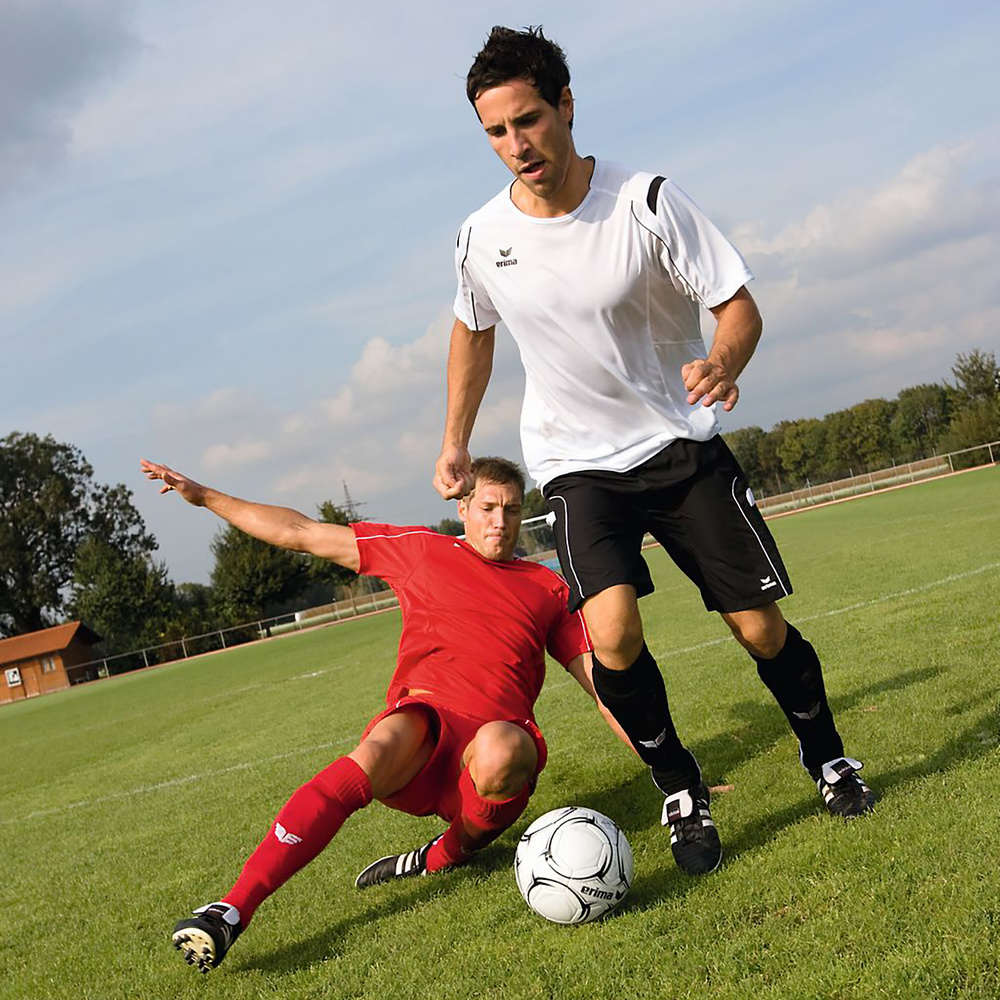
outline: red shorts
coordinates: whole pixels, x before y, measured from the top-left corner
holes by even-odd
[[[491,721],[505,721],[520,727],[532,738],[537,750],[538,761],[531,783],[532,789],[547,760],[547,748],[544,738],[535,722],[529,719],[494,720],[473,718],[428,702],[420,697],[407,696],[401,699],[371,720],[363,733],[362,740],[379,721],[409,705],[416,705],[427,713],[435,745],[430,757],[419,773],[401,790],[379,801],[391,808],[418,816],[435,814],[450,823],[460,810],[458,780],[463,768],[462,759],[465,750],[481,726]]]

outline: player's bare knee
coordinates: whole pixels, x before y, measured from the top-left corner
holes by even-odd
[[[470,766],[477,792],[484,797],[502,799],[516,795],[530,779],[537,764],[537,749],[534,742],[525,730],[513,724],[504,722],[491,722],[480,728],[475,738]]]
[[[787,633],[787,628],[784,620],[775,604],[768,607],[751,611],[723,615],[734,636],[752,656],[762,659],[771,659],[778,655],[783,647]]]
[[[615,586],[590,598],[584,604],[583,611],[597,658],[610,669],[624,669],[630,666],[641,653],[644,640],[641,618],[639,614],[634,588],[627,586]]]

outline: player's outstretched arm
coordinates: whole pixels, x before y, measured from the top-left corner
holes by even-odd
[[[614,734],[635,754],[635,749],[625,733],[613,716],[606,708],[597,696],[592,679],[592,669],[593,665],[592,654],[588,652],[580,655],[573,659],[567,666],[567,670],[594,701],[603,717]]]
[[[435,467],[434,486],[445,499],[460,498],[468,494],[474,486],[471,470],[471,460],[468,447],[477,414],[491,376],[495,338],[495,327],[480,331],[471,331],[462,320],[456,320],[452,330],[447,371],[448,399],[442,450]]]
[[[319,522],[293,509],[242,500],[196,482],[164,465],[141,459],[140,468],[148,479],[162,482],[160,493],[175,491],[186,501],[194,506],[205,507],[247,534],[278,547],[307,553],[328,559],[354,571],[359,570],[360,560],[356,538],[350,527]]]
[[[706,406],[722,401],[724,410],[731,411],[740,397],[736,381],[753,355],[762,331],[762,321],[754,300],[744,286],[730,299],[711,310],[717,322],[716,331],[708,358],[697,359],[682,367],[682,376],[688,392],[687,403],[692,406],[700,402]]]

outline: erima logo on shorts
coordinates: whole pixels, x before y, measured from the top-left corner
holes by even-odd
[[[746,491],[746,499],[749,506],[753,507],[756,503],[754,495],[751,488],[748,487]]]
[[[294,845],[302,842],[302,838],[294,834],[287,831],[282,825],[276,821],[274,831],[275,835],[279,842],[288,845]]]
[[[777,582],[773,580],[770,576],[764,578],[760,578],[761,586],[762,591],[769,589],[772,587],[777,586]]]
[[[513,248],[509,247],[505,250],[500,248],[498,251],[501,257],[500,260],[495,261],[497,268],[516,265],[518,262],[516,258],[510,258]]]

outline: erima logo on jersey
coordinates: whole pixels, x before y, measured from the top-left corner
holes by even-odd
[[[302,838],[287,831],[281,824],[276,822],[274,832],[277,839],[282,843],[288,845],[294,845],[302,842]]]
[[[777,586],[777,582],[773,580],[770,576],[764,578],[760,578],[761,586],[762,591],[769,589],[772,587]]]
[[[502,259],[495,261],[496,266],[498,267],[512,266],[518,263],[516,258],[510,258],[513,249],[512,246],[505,250],[501,248],[498,251]]]

